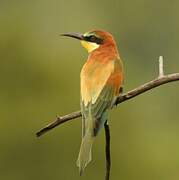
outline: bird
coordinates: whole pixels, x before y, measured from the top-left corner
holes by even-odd
[[[88,57],[85,63],[82,68],[80,75],[81,83],[81,103],[82,125],[82,139],[79,153],[77,161],[77,165],[81,176],[85,168],[89,163],[92,159],[91,151],[93,143],[100,130],[108,120],[108,116],[110,109],[112,109],[115,104],[117,97],[118,97],[123,86],[124,76],[123,63],[120,57],[118,49],[115,41],[111,33],[103,30],[92,30],[83,34],[81,33],[76,33],[72,32],[61,34],[63,36],[71,37],[80,40],[82,45],[88,52]]]

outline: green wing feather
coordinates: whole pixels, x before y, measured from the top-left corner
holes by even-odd
[[[91,102],[87,105],[89,106],[84,106],[84,104],[82,101],[82,105],[84,120],[84,127],[83,131],[85,134],[85,130],[88,126],[89,120],[92,120],[92,126],[89,127],[93,128],[91,130],[92,135],[96,136],[100,129],[104,124],[106,120],[103,116],[103,114],[107,115],[108,114],[104,112],[107,112],[109,108],[111,108],[114,97],[114,88],[108,85],[106,85],[101,92],[98,97],[95,103],[93,105]],[[89,115],[92,116],[92,119],[89,118]]]

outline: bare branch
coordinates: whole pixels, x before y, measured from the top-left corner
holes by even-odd
[[[177,81],[179,80],[179,73],[175,73],[166,75],[164,75],[163,64],[163,56],[160,56],[159,59],[159,74],[158,78],[157,78],[142,85],[126,93],[121,94],[117,99],[115,103],[115,105],[117,105],[123,102],[141,94],[149,90],[159,86],[170,82]],[[36,133],[37,137],[39,137],[44,134],[50,130],[63,123],[77,118],[80,117],[81,117],[81,111],[77,111],[63,116],[57,116],[55,120],[40,130]]]
[[[146,83],[126,93],[121,94],[117,99],[115,105],[119,104],[143,93],[149,90],[159,86],[170,82],[177,81],[179,80],[179,73],[174,73],[172,74],[164,75]],[[61,124],[68,121],[75,119],[82,116],[80,111],[77,111],[60,117],[58,115],[55,121],[54,121],[43,128],[36,133],[37,137],[38,137],[52,129]]]
[[[170,82],[177,81],[179,80],[179,73],[173,73],[175,74],[170,74],[162,76],[163,77],[158,77],[158,78],[148,82],[126,93],[121,94],[117,99],[115,105],[119,104],[143,93],[149,90],[162,85]],[[75,119],[82,116],[80,111],[77,111],[63,116],[57,116],[57,118],[52,122],[40,130],[36,133],[37,137],[38,137],[52,129],[59,125],[64,123],[65,122]]]

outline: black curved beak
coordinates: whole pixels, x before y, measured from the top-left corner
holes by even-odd
[[[74,38],[80,40],[84,40],[84,38],[83,34],[79,33],[75,33],[72,32],[68,33],[61,34],[61,36],[65,36]]]

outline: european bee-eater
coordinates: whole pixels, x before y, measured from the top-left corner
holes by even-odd
[[[114,103],[120,92],[120,89],[123,83],[123,65],[114,39],[112,35],[108,32],[100,30],[94,30],[83,34],[77,33],[66,33],[61,35],[75,38],[81,41],[82,46],[86,48],[89,54],[88,58],[81,71],[81,102],[82,124],[82,141],[78,158],[77,163],[81,175],[87,165],[91,160],[91,151],[93,142],[99,131],[104,124],[108,118],[108,111],[113,107]]]

